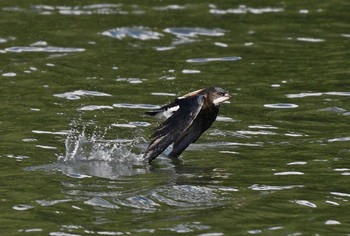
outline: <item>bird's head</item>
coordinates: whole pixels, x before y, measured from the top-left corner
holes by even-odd
[[[231,98],[231,97],[229,94],[229,92],[219,87],[212,87],[207,89],[207,95],[210,101],[216,106],[218,106],[224,102]]]

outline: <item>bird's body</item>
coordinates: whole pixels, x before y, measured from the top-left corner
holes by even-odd
[[[190,93],[176,99],[172,102],[161,107],[160,109],[148,112],[146,114],[158,117],[165,117],[166,119],[156,130],[151,137],[153,139],[147,149],[143,157],[149,163],[164,151],[169,146],[173,143],[173,149],[169,155],[169,157],[178,157],[189,145],[197,140],[212,124],[218,115],[220,104],[229,99],[230,97],[227,91],[217,87],[213,87],[205,89],[201,89]]]

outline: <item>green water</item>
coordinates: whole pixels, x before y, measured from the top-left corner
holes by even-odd
[[[212,235],[350,235],[349,201],[350,197],[349,179],[350,59],[350,4],[346,1],[214,1],[178,1],[177,5],[168,1],[40,1],[0,1],[0,187],[0,235]],[[188,92],[213,85],[225,88],[233,95],[231,103],[222,105],[219,119],[198,141],[182,154],[183,163],[174,163],[162,155],[150,166],[140,164],[140,158],[158,121],[142,115],[147,109],[164,104]]]

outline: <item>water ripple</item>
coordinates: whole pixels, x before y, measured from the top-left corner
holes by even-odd
[[[69,131],[58,131],[54,132],[50,131],[34,130],[32,130],[33,133],[40,134],[46,134],[61,135],[68,135],[69,133]]]
[[[343,112],[344,116],[346,114],[346,110],[342,108],[338,107],[326,107],[328,108],[320,109],[320,111],[326,111],[338,113],[342,114]]]
[[[155,210],[155,207],[159,207],[160,205],[152,200],[144,196],[140,195],[138,196],[133,196],[128,198],[124,200],[117,200],[117,204],[118,203],[124,206],[141,209],[151,210]]]
[[[183,72],[181,73],[186,74],[197,74],[202,72],[200,70],[186,69],[185,69],[181,71]]]
[[[30,158],[29,156],[18,155],[8,154],[5,156],[8,158],[12,158],[17,160],[18,161],[22,161],[22,160]]]
[[[334,142],[341,142],[350,141],[350,137],[340,137],[342,138],[336,138],[330,139],[327,141],[331,143]]]
[[[123,124],[117,123],[119,124],[113,124],[110,126],[117,127],[132,128],[141,127],[145,127],[150,126],[150,123],[146,122],[128,122],[130,123]]]
[[[114,106],[112,107],[121,108],[138,109],[158,109],[161,107],[157,105],[147,104],[137,104],[121,103],[116,103],[112,105]]]
[[[107,4],[95,4],[80,6],[61,6],[39,5],[33,5],[31,10],[35,11],[40,14],[45,15],[50,15],[56,13],[63,15],[73,15],[77,16],[84,15],[108,15],[117,14],[124,15],[132,13],[135,14],[142,14],[145,12],[144,11],[137,9],[135,9],[131,11],[127,11],[122,9],[123,4],[111,4],[105,3]],[[13,11],[15,10],[14,8]]]
[[[317,206],[317,205],[309,201],[305,200],[297,200],[293,201],[293,202],[303,206],[311,207],[312,208],[316,208]]]
[[[80,111],[91,111],[105,109],[113,109],[113,107],[112,106],[98,105],[87,105],[89,106],[84,106],[77,109]]]
[[[20,205],[16,205],[12,207],[14,210],[23,211],[28,210],[34,208],[34,206],[22,204],[18,204]]]
[[[288,165],[305,165],[308,163],[303,161],[299,161],[297,162],[292,162],[286,164]]]
[[[57,47],[49,46],[45,47],[27,46],[16,46],[18,47],[13,47],[5,48],[5,51],[8,52],[22,53],[23,52],[39,52],[58,53],[64,53],[79,52],[83,52],[86,50],[83,48],[71,48]]]
[[[283,109],[287,109],[300,107],[296,104],[286,103],[277,103],[275,104],[264,104],[264,107],[270,108]]]
[[[324,39],[314,38],[298,37],[300,38],[296,38],[296,40],[306,42],[311,42],[313,43],[322,42],[326,41]]]
[[[194,223],[189,223],[179,224],[173,227],[167,228],[162,228],[162,230],[166,230],[178,233],[189,233],[194,231],[203,230],[207,230],[211,228],[211,226],[202,225],[200,222],[192,222]],[[201,234],[201,236],[219,236],[224,234],[218,233],[220,234],[215,233],[213,234],[209,233],[211,234]]]
[[[338,192],[331,192],[332,196],[333,195],[344,197],[350,197],[350,194],[346,193]]]
[[[348,168],[335,168],[337,169],[333,169],[335,170],[333,171],[342,172],[341,175],[345,176],[349,176],[350,174],[350,169]]]
[[[270,7],[258,8],[254,8],[248,7],[245,5],[239,5],[239,7],[238,8],[234,8],[223,10],[217,9],[216,6],[212,6],[212,8],[208,11],[212,14],[224,15],[225,14],[245,14],[250,13],[255,14],[272,13],[276,13],[284,11],[284,8],[274,8]]]
[[[5,38],[0,37],[0,43],[6,43],[7,41],[7,39]]]
[[[120,207],[116,205],[111,203],[104,199],[100,197],[95,197],[91,199],[84,202],[84,203],[88,205],[100,207],[112,209],[119,209]]]
[[[157,92],[152,92],[151,95],[158,96],[176,96],[176,94],[172,93]]]
[[[42,206],[51,206],[59,203],[63,203],[72,201],[72,199],[61,199],[57,200],[36,200],[36,204],[37,203]]]
[[[188,27],[182,27],[176,28],[178,27],[174,27],[170,28],[167,28],[163,30],[164,32],[172,34],[179,37],[196,37],[200,35],[203,36],[214,36],[216,37],[225,35],[225,30],[217,28],[215,29],[210,29],[195,27],[194,28]]]
[[[271,125],[263,125],[257,124],[255,125],[249,125],[248,127],[252,129],[277,129],[279,128]]]
[[[130,37],[136,39],[143,40],[160,39],[161,36],[164,36],[161,33],[155,32],[146,27],[138,26],[140,27],[134,26],[136,27],[124,27],[112,29],[102,32],[102,35],[107,36],[121,40],[122,39],[126,37]]]
[[[126,78],[120,77],[115,80],[118,82],[125,81],[131,84],[137,84],[144,83],[142,82],[146,80],[147,79],[133,78]]]
[[[232,57],[210,58],[200,58],[188,59],[185,61],[192,63],[203,63],[207,62],[224,61],[236,61],[241,60],[241,57],[233,56]]]
[[[330,95],[339,96],[350,96],[350,92],[306,92],[304,93],[291,94],[287,94],[285,95],[289,98],[300,98],[314,96]]]
[[[82,96],[93,96],[97,97],[108,96],[112,96],[112,95],[105,93],[96,91],[80,90],[75,90],[77,91],[63,93],[61,94],[54,94],[53,96],[61,98],[64,98],[70,100],[76,100],[81,99]]]
[[[29,228],[31,229],[27,229],[23,230],[23,229],[18,230],[18,232],[32,233],[33,232],[41,232],[44,230],[40,228]]]
[[[207,187],[187,185],[177,185],[173,186],[169,186],[160,188],[156,190],[152,193],[152,197],[157,199],[159,201],[164,203],[169,206],[190,207],[200,206],[207,205],[213,205],[215,201],[219,199],[218,195],[214,189]]]
[[[327,220],[326,222],[325,220],[325,225],[339,225],[342,224],[338,221],[334,220]]]
[[[8,73],[3,73],[2,76],[7,77],[13,77],[17,76],[17,74],[13,72],[6,72]]]
[[[225,48],[229,46],[225,43],[217,42],[216,42],[213,44],[219,47],[224,47]]]
[[[171,50],[176,48],[173,46],[168,46],[166,47],[155,47],[155,50],[158,51],[166,51]]]
[[[56,147],[44,145],[36,145],[34,146],[40,148],[45,149],[49,149],[54,150],[58,148]]]
[[[261,185],[255,184],[251,186],[250,185],[249,189],[259,191],[274,191],[283,190],[287,190],[295,188],[302,188],[305,186],[303,185],[291,185],[281,186],[277,186]]]
[[[234,122],[234,119],[230,117],[222,116],[217,116],[216,121],[225,122]]]
[[[174,10],[182,10],[188,8],[185,6],[177,5],[175,4],[171,4],[173,5],[169,5],[160,7],[154,7],[155,10],[163,11]]]
[[[261,131],[238,131],[235,133],[246,135],[276,135],[277,133],[269,131],[259,130]]]
[[[276,175],[283,176],[288,175],[304,175],[304,174],[303,172],[293,171],[289,171],[285,172],[277,172],[273,174]]]

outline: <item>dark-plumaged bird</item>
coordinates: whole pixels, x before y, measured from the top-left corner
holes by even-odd
[[[173,143],[173,149],[168,156],[174,158],[179,156],[190,144],[195,142],[213,123],[216,119],[221,104],[230,98],[229,93],[224,89],[217,87],[209,87],[211,88],[202,89],[192,92],[176,99],[169,104],[163,106],[159,109],[147,112],[146,114],[157,117],[165,117],[166,119],[155,131],[151,136],[152,140],[143,156],[144,160],[150,163],[168,147]]]

